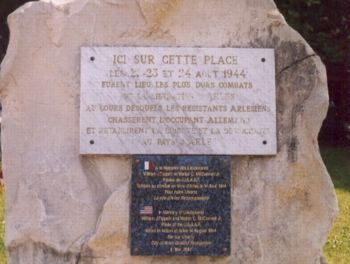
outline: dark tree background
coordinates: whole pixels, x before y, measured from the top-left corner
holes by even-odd
[[[314,49],[322,59],[327,68],[330,99],[330,107],[326,121],[324,123],[320,136],[321,143],[344,144],[350,144],[350,0],[275,0],[280,10],[285,16],[288,23],[298,31],[308,42]]]
[[[330,109],[322,130],[320,136],[321,142],[335,144],[350,144],[350,0],[274,0],[290,25],[296,29],[310,44],[323,60],[327,67],[329,88],[330,92]],[[9,34],[6,22],[6,16],[28,0],[0,0],[0,62],[5,54],[8,43],[8,36]]]

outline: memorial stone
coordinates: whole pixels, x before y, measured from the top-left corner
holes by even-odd
[[[27,3],[9,16],[10,42],[5,59],[1,64],[0,85],[3,108],[2,131],[3,168],[6,188],[6,242],[9,264],[136,264],[179,263],[323,264],[322,249],[338,210],[333,185],[320,156],[317,137],[328,108],[326,71],[320,59],[302,37],[288,25],[272,0],[46,0]],[[225,183],[211,183],[211,177],[197,179],[215,186],[207,195],[197,195],[192,197],[218,197],[198,205],[198,212],[207,217],[214,217],[206,208],[219,207],[215,216],[223,221],[220,235],[162,239],[152,234],[157,224],[152,217],[140,219],[139,215],[170,213],[180,208],[178,203],[169,203],[170,210],[163,209],[152,197],[178,197],[169,193],[179,190],[171,188],[146,191],[138,189],[146,181],[165,181],[156,174],[144,174],[146,170],[161,170],[161,165],[173,161],[173,167],[179,168],[187,158],[192,162],[185,167],[192,168],[202,159],[203,164],[210,164],[211,158],[230,162],[230,166],[221,164]],[[177,69],[176,76],[159,78],[156,74]],[[149,248],[148,241],[161,244],[167,242],[169,247]],[[212,243],[214,247],[200,253],[200,243]],[[175,224],[197,225],[198,216],[190,222],[182,221]],[[177,180],[178,169],[172,171],[168,180]],[[170,247],[173,242],[192,243],[193,247],[187,245]],[[208,166],[202,173],[219,173],[212,167]],[[213,221],[203,224],[214,230],[217,226]],[[195,154],[199,156],[174,156],[174,154]],[[192,77],[199,70],[201,81]],[[149,228],[141,221],[151,219]],[[189,195],[194,188],[183,188]],[[216,127],[221,133],[210,132]],[[226,76],[234,80],[221,80]]]

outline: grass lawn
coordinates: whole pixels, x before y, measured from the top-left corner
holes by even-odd
[[[330,264],[350,264],[350,148],[338,148],[338,149],[326,147],[321,150],[323,158],[331,176],[335,186],[340,210],[338,217],[331,231],[324,249],[325,254]]]
[[[339,215],[331,231],[327,242],[324,248],[325,254],[330,264],[350,264],[350,148],[338,148],[324,147],[321,152],[324,160],[335,185],[340,211]],[[3,240],[4,236],[4,191],[0,186],[0,264],[5,264],[6,260],[5,249]]]
[[[5,248],[4,241],[4,228],[5,224],[4,213],[4,206],[5,208],[4,201],[4,190],[1,186],[0,189],[0,264],[4,264],[7,263],[6,258]]]

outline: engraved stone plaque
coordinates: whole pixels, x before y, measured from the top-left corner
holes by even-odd
[[[131,225],[131,255],[197,255],[220,256],[230,254],[230,228],[231,224],[230,207],[230,196],[231,190],[230,178],[231,158],[227,156],[146,156],[133,156],[132,182]]]
[[[195,48],[118,47],[87,47],[81,49],[81,75],[80,150],[82,154],[210,154],[233,155],[276,155],[276,114],[274,49]]]

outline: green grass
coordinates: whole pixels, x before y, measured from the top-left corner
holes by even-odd
[[[321,149],[322,156],[334,183],[339,204],[339,208],[340,210],[339,215],[331,231],[327,242],[324,248],[324,252],[330,264],[350,264],[350,148],[336,148],[326,147]],[[4,226],[5,222],[4,217],[4,190],[0,186],[0,264],[6,264],[6,258],[4,242]]]
[[[326,244],[324,248],[324,252],[330,264],[350,264],[350,148],[323,148],[321,152],[325,163],[331,176],[336,189],[339,206],[339,214],[335,223],[332,228]]]
[[[4,213],[5,209],[4,196],[4,191],[3,187],[0,186],[0,263],[3,264],[7,263],[6,258],[5,248],[4,241],[4,233],[5,227],[4,229],[5,223]]]

